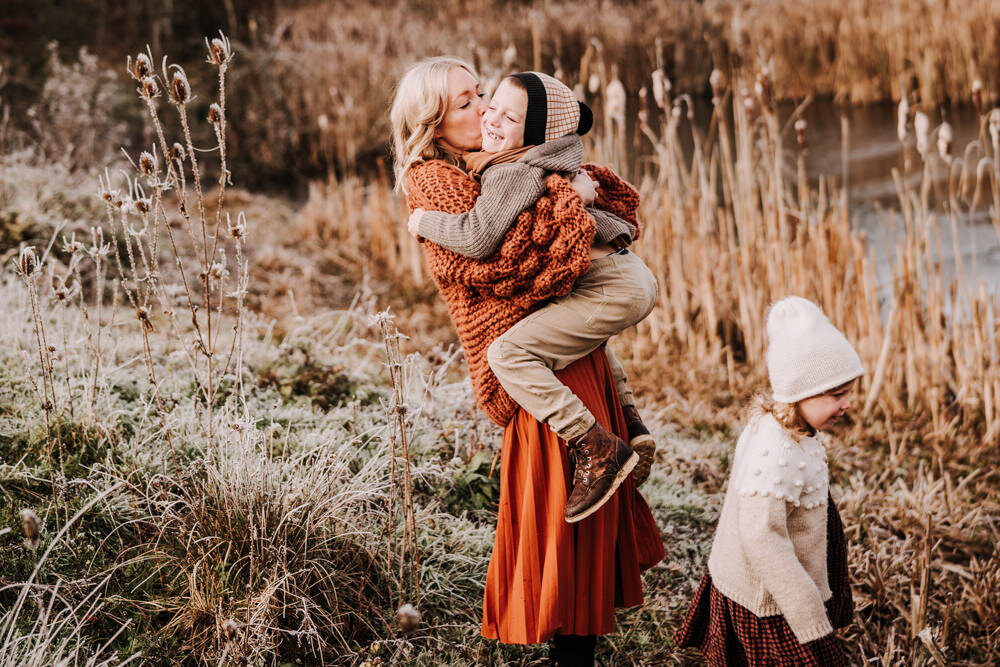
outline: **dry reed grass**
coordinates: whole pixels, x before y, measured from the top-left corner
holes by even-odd
[[[769,74],[765,69],[752,80],[737,80],[729,92],[717,81],[712,127],[706,133],[682,121],[683,102],[665,100],[661,126],[643,128],[656,147],[657,169],[641,186],[648,232],[637,246],[665,288],[655,313],[639,326],[631,345],[634,366],[653,365],[665,371],[672,397],[682,396],[678,418],[689,423],[733,422],[753,387],[763,385],[764,317],[768,303],[790,293],[814,298],[856,346],[869,372],[862,380],[853,425],[841,434],[833,473],[851,479],[843,498],[859,600],[857,624],[849,633],[854,660],[881,659],[882,664],[919,663],[945,656],[950,664],[979,664],[1000,653],[997,637],[987,629],[1000,623],[994,603],[998,561],[996,549],[1000,503],[990,466],[996,462],[1000,438],[996,322],[1000,297],[969,273],[957,248],[941,243],[943,225],[955,236],[970,221],[977,202],[996,198],[995,150],[977,141],[963,159],[951,156],[947,128],[937,128],[938,150],[921,149],[918,189],[898,174],[900,228],[891,258],[891,284],[878,285],[866,237],[852,228],[845,192],[822,180],[817,191],[806,182],[801,160],[796,171],[793,155],[806,149],[807,128],[795,122],[798,146],[793,148],[787,130],[794,125],[774,112]],[[690,131],[695,153],[688,158],[680,148],[680,131]],[[935,193],[935,177],[942,169],[952,177]],[[942,264],[954,260],[959,271],[948,275]],[[928,143],[917,123],[917,144]],[[662,394],[662,380],[648,389]],[[983,164],[975,154],[990,153]]]
[[[671,419],[696,429],[727,430],[740,420],[740,408],[763,382],[764,317],[768,303],[793,292],[816,300],[857,347],[869,371],[860,384],[855,416],[835,447],[834,482],[846,483],[842,496],[859,603],[857,624],[849,631],[852,659],[920,663],[943,656],[952,664],[982,664],[1000,653],[993,627],[1000,621],[994,602],[999,564],[995,545],[1000,519],[993,466],[1000,437],[1000,387],[996,327],[1000,298],[977,279],[941,230],[956,232],[997,199],[996,150],[989,138],[953,154],[946,127],[931,129],[908,104],[903,108],[906,161],[899,166],[899,210],[886,216],[897,229],[887,285],[876,282],[873,253],[863,233],[853,228],[845,190],[832,179],[807,182],[802,156],[807,147],[808,129],[796,116],[780,119],[774,105],[772,70],[763,68],[757,76],[738,78],[731,87],[721,73],[713,75],[714,113],[707,129],[695,123],[689,97],[673,97],[667,86],[652,90],[657,112],[639,117],[640,129],[653,146],[656,162],[640,182],[646,231],[636,247],[663,286],[659,307],[635,332],[615,343],[630,360],[646,400],[671,406]],[[373,203],[379,186],[346,185],[310,200],[299,226],[350,244],[358,221],[343,203],[350,197],[368,210],[391,210],[391,202]],[[381,222],[371,227],[352,250],[401,280],[410,272],[414,244]],[[621,158],[625,123],[612,122],[591,140],[591,153],[614,163]],[[724,467],[699,473],[716,486],[724,481]],[[984,138],[988,136],[991,112],[982,108]],[[339,215],[315,216],[326,205]],[[948,260],[958,265],[957,274],[942,268]],[[995,206],[986,212],[997,222]]]
[[[504,4],[450,0],[430,11],[421,3],[377,3],[347,7],[321,1],[280,11],[267,45],[253,53],[255,66],[269,73],[265,80],[243,83],[260,89],[258,95],[280,94],[284,103],[261,110],[242,134],[261,163],[285,169],[289,161],[308,174],[327,168],[342,177],[370,168],[373,157],[384,155],[388,131],[386,107],[393,85],[407,65],[420,58],[445,52],[467,58],[478,67],[489,91],[503,74],[526,69],[544,69],[576,87],[605,119],[615,115],[617,107],[603,98],[611,81],[620,80],[630,120],[635,117],[640,87],[651,88],[650,73],[657,70],[678,89],[700,97],[708,94],[710,71],[750,68],[764,52],[773,58],[773,95],[776,100],[799,100],[806,95],[827,96],[848,104],[898,100],[906,90],[928,110],[947,103],[966,103],[973,80],[983,81],[986,100],[996,100],[1000,89],[1000,7],[995,0],[944,3],[928,0],[906,3],[824,0],[791,6],[760,0],[724,0],[639,3],[584,1]]]

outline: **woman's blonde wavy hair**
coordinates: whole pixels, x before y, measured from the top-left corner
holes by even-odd
[[[414,164],[423,160],[442,159],[458,164],[457,157],[436,144],[434,133],[443,120],[448,107],[448,75],[452,68],[461,67],[478,79],[473,67],[463,60],[447,55],[424,60],[411,66],[400,79],[391,109],[393,168],[396,181],[395,190],[406,192],[406,174]]]

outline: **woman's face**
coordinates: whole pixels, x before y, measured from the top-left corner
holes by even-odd
[[[448,106],[442,121],[435,131],[435,138],[440,138],[457,149],[468,151],[480,149],[482,143],[480,125],[480,118],[486,109],[486,105],[482,98],[478,82],[468,71],[461,67],[453,67],[448,74]]]
[[[528,103],[527,93],[508,79],[505,79],[496,90],[482,119],[482,151],[493,153],[523,146],[526,114]]]

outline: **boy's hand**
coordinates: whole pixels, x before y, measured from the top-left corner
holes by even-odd
[[[590,205],[597,199],[597,189],[599,184],[591,178],[585,170],[580,170],[571,183],[575,190],[579,193],[582,200],[585,205]]]
[[[421,208],[417,208],[411,214],[408,220],[407,226],[410,233],[415,236],[419,236],[419,223],[425,210]]]

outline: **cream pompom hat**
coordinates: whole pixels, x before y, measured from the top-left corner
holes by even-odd
[[[797,296],[789,296],[773,304],[768,312],[766,326],[768,341],[766,360],[774,400],[783,403],[793,403],[824,393],[864,374],[865,370],[857,353],[845,337],[830,321],[819,307],[811,301]]]

